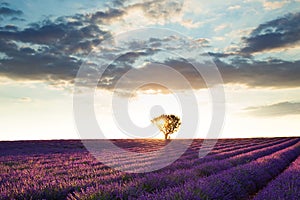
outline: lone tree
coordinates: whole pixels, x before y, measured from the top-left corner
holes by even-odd
[[[163,132],[165,136],[165,140],[169,139],[170,136],[169,135],[177,131],[178,131],[179,128],[181,124],[180,118],[176,116],[171,114],[172,115],[167,115],[163,114],[151,120],[151,122],[157,126],[161,132]]]

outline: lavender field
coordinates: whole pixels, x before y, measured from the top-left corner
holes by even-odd
[[[103,164],[91,155],[80,141],[73,140],[59,141],[44,141],[0,142],[0,199],[104,199],[229,199],[300,199],[300,138],[258,138],[256,139],[225,139],[219,140],[211,152],[203,158],[198,158],[199,149],[201,148],[202,140],[194,140],[188,150],[175,162],[164,168],[150,173],[127,173],[115,170]],[[150,152],[163,147],[166,143],[162,140],[113,140],[115,144],[130,151],[139,152]],[[177,150],[168,153],[171,155]]]

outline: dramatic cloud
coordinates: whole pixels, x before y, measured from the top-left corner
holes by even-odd
[[[23,14],[23,12],[19,10],[17,10],[4,6],[3,7],[3,3],[0,8],[0,16],[16,16],[16,15],[18,16]]]
[[[182,2],[167,1],[148,1],[141,3],[130,3],[115,1],[114,7],[88,14],[76,14],[72,16],[65,16],[29,24],[25,28],[10,24],[0,27],[0,75],[15,79],[24,79],[50,81],[53,85],[67,82],[72,83],[80,66],[90,52],[105,39],[113,35],[105,29],[105,25],[111,25],[115,21],[124,20],[124,16],[132,13],[135,9],[142,10],[146,17],[162,21],[172,21],[171,17],[182,12]],[[245,46],[242,50],[234,50],[228,53],[222,53],[210,52],[209,55],[215,58],[216,65],[218,66],[225,83],[238,83],[247,85],[251,87],[271,87],[275,88],[296,87],[300,86],[300,61],[291,61],[276,59],[272,59],[261,61],[255,59],[251,53],[295,45],[300,39],[300,28],[299,23],[300,13],[295,13],[261,24],[251,32],[249,36],[242,38]],[[165,79],[165,75],[155,71],[151,65],[152,61],[169,66],[187,79],[195,89],[206,87],[201,75],[188,63],[183,59],[170,56],[156,56],[160,52],[172,52],[176,50],[187,50],[191,57],[196,59],[204,55],[197,51],[192,53],[193,47],[185,48],[185,43],[175,36],[142,39],[138,41],[129,41],[116,52],[108,48],[99,49],[103,58],[110,63],[115,55],[119,55],[104,73],[102,78],[99,82],[99,88],[112,89],[119,79],[131,69],[137,70],[135,74],[141,73],[140,82],[152,73],[156,78]],[[210,40],[205,38],[194,39],[196,44],[210,48]],[[21,11],[5,11],[6,5],[2,4],[0,15],[4,13],[11,13],[11,15],[21,15]],[[90,77],[94,77],[97,69],[97,62],[91,61]],[[178,82],[170,77],[170,82],[176,89],[183,89]],[[202,62],[203,67],[210,67],[210,63]],[[217,29],[225,28],[224,24]],[[141,48],[143,50],[132,50]]]
[[[209,52],[209,55],[213,57],[223,77],[225,83],[237,83],[244,84],[250,87],[260,87],[283,88],[300,87],[300,60],[292,61],[274,58],[270,57],[264,60],[259,60],[251,53],[258,52],[279,48],[287,48],[299,44],[300,36],[300,27],[299,23],[300,17],[300,13],[295,14],[289,14],[285,16],[260,25],[252,31],[248,37],[244,37],[243,40],[247,46],[241,49],[243,50],[236,50],[228,53],[224,52]]]
[[[18,27],[13,25],[7,25],[3,27],[0,27],[0,30],[7,31],[17,31],[18,29]]]
[[[99,11],[90,15],[89,16],[92,22],[97,23],[108,23],[114,20],[120,20],[121,18],[125,13],[123,10],[117,9],[109,9],[106,11]]]
[[[246,85],[250,87],[259,87],[282,88],[291,88],[300,86],[300,60],[292,62],[281,60],[257,61],[249,59],[241,58],[234,58],[229,64],[219,60],[215,60],[216,65],[217,65],[222,76],[225,84],[231,83],[232,85],[237,83]],[[178,59],[167,60],[161,63],[172,68],[185,77],[195,89],[199,89],[207,87],[203,79],[199,73],[195,69],[191,64],[184,60]],[[208,62],[204,63],[197,63],[204,69],[208,67],[211,67],[212,63]],[[174,83],[178,89],[182,89],[179,84]],[[163,78],[163,75],[157,74],[157,77]],[[154,71],[153,74],[156,74]],[[175,82],[177,81],[173,80]]]
[[[243,39],[247,46],[240,51],[243,53],[251,53],[274,49],[284,47],[288,48],[288,47],[297,45],[300,39],[300,13],[295,13],[293,14],[289,14],[275,20],[270,21],[260,25],[252,31],[249,37],[244,37]]]
[[[249,107],[244,109],[247,113],[255,116],[268,117],[280,116],[289,115],[299,115],[300,113],[300,103],[298,102],[281,102],[279,103],[255,107]]]
[[[144,86],[139,90],[146,91],[150,90],[154,92],[164,93],[168,93],[172,90],[176,91],[180,90],[184,91],[188,89],[195,89],[206,88],[205,82],[203,80],[200,74],[194,69],[192,65],[182,60],[168,60],[164,63],[146,63],[143,67],[139,68],[112,68],[113,72],[110,75],[106,74],[103,76],[103,80],[99,83],[102,88],[111,89],[115,89],[113,90],[125,94],[128,92],[131,94],[138,87]]]
[[[79,50],[89,51],[91,46],[97,44],[101,41],[101,36],[107,34],[107,32],[100,30],[98,26],[94,25],[91,23],[83,23],[79,21],[72,22],[64,21],[54,21],[46,20],[39,24],[32,24],[31,27],[25,29],[20,31],[1,31],[0,34],[1,39],[21,42],[28,43],[44,45],[49,45],[50,50],[55,48],[57,50],[63,51],[66,53],[75,53]]]
[[[218,59],[219,58],[225,58],[230,56],[234,56],[238,54],[236,53],[226,53],[212,52],[208,52],[209,55],[214,57]]]
[[[217,60],[215,61],[223,77],[224,83],[238,83],[247,85],[251,87],[260,87],[283,88],[300,87],[300,70],[299,66],[300,64],[300,60],[293,62],[286,61],[273,59],[268,61],[258,61],[242,58],[237,57],[235,60],[234,58],[230,64]]]
[[[14,9],[9,7],[11,5],[5,2],[2,3],[0,3],[0,21],[4,20],[5,19],[10,19],[12,21],[21,21],[25,20],[19,17],[24,14],[23,13],[21,10]]]
[[[104,38],[110,36],[109,32],[101,30],[98,26],[94,24],[94,18],[89,15],[73,15],[75,16],[61,17],[55,20],[45,20],[41,22],[32,24],[27,28],[21,30],[17,27],[12,25],[7,25],[0,28],[0,41],[1,51],[6,56],[0,59],[0,74],[15,79],[29,79],[50,81],[61,80],[72,80],[75,76],[84,57],[91,51],[93,47],[98,45]]]

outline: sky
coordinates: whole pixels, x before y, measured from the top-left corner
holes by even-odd
[[[105,138],[164,138],[149,121],[158,114],[175,114],[181,117],[185,125],[190,127],[190,122],[197,121],[197,127],[193,137],[210,137],[209,130],[212,124],[214,114],[222,116],[222,109],[211,109],[216,105],[225,105],[224,121],[217,124],[223,129],[213,134],[221,138],[270,137],[299,136],[300,132],[300,0],[289,0],[199,1],[193,0],[181,1],[157,0],[133,1],[80,1],[76,0],[52,1],[31,0],[23,1],[12,0],[0,2],[0,140],[65,139],[79,139],[89,137],[88,133],[94,122],[82,113],[77,113],[77,98],[89,96],[88,92],[94,92],[92,101],[93,115]],[[223,81],[217,81],[214,75],[205,78],[205,70],[217,69]],[[221,87],[226,99],[215,99],[211,92]],[[197,72],[193,64],[199,65],[204,74]],[[86,132],[79,127],[78,123],[84,123]],[[102,72],[104,64],[108,64],[106,70]],[[80,76],[80,70],[85,72],[84,76]],[[148,134],[144,130],[157,132]],[[181,137],[179,133],[171,137]],[[193,115],[198,114],[198,119]]]

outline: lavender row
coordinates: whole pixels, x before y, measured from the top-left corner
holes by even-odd
[[[238,166],[209,177],[196,180],[187,181],[184,185],[171,188],[167,188],[154,194],[148,194],[140,196],[139,199],[247,199],[252,195],[262,188],[267,185],[267,183],[283,171],[300,153],[300,141],[298,143],[285,149],[279,151],[271,155],[260,158],[247,164]]]
[[[255,196],[254,200],[274,199],[291,200],[299,200],[300,198],[300,156],[298,156],[298,158],[282,173],[274,180],[272,181],[262,190]]]
[[[65,164],[63,165],[60,159],[52,161],[56,164],[54,165],[41,165],[46,169],[50,169],[43,173],[41,175],[39,168],[35,168],[36,171],[33,169],[27,172],[23,169],[21,175],[16,169],[16,174],[12,173],[13,174],[9,173],[8,176],[19,176],[23,178],[23,180],[27,181],[32,179],[33,182],[35,178],[42,177],[48,177],[46,173],[53,171],[54,171],[54,175],[56,175],[56,179],[60,179],[58,175],[66,175],[62,177],[67,182],[71,182],[69,179],[73,177],[75,178],[77,177],[88,178],[89,173],[95,173],[95,171],[90,170],[86,170],[88,174],[84,173],[84,171],[80,168],[85,168],[85,165],[80,165],[76,167],[75,168],[73,157],[70,161],[62,155],[58,154],[59,155],[54,154],[59,158],[63,158],[62,160]],[[101,180],[98,180],[102,182],[104,178],[103,176],[105,173],[99,167],[98,171],[98,173],[100,169]],[[80,176],[76,173],[72,173],[73,169],[81,171],[80,172]],[[19,165],[20,168],[25,168],[27,163],[24,163],[25,166]],[[35,160],[29,160],[36,165],[35,166],[40,163],[34,163],[33,161]],[[43,184],[48,182],[46,180],[42,180]],[[51,160],[51,156],[46,155],[45,157],[47,157]],[[111,177],[111,181],[117,181],[112,177]],[[81,161],[83,162],[87,162],[88,164],[88,158],[86,161],[82,160]],[[52,182],[58,182],[56,181],[51,181],[50,185],[51,187]],[[67,172],[65,168],[63,167],[68,167]],[[22,183],[22,180],[17,181],[21,183]],[[114,176],[117,180],[119,178],[115,176]],[[63,185],[63,180],[60,185]],[[41,159],[38,156],[37,159]],[[24,170],[27,173],[23,173]],[[41,185],[44,186],[48,184],[46,184]],[[30,177],[34,177],[34,179],[32,178]],[[18,185],[17,188],[19,188]],[[79,157],[81,156],[76,156]],[[69,166],[71,165],[72,167]]]
[[[134,175],[128,175],[131,181],[128,184],[126,181],[126,185],[119,190],[114,190],[118,193],[122,193],[122,195],[128,195],[128,193],[133,193],[138,194],[144,190],[149,191],[154,188],[158,188],[168,186],[165,184],[177,184],[182,183],[185,179],[194,177],[198,175],[199,176],[198,172],[197,167],[201,169],[201,165],[199,166],[196,165],[187,167],[185,168],[181,166],[172,164],[170,168],[165,168],[159,171],[160,172],[155,172],[147,174],[140,178]],[[295,140],[287,141],[277,146],[279,147],[273,146],[270,148],[275,150],[274,151],[267,149],[257,153],[260,157],[264,153],[271,153],[281,148],[283,148],[298,141]],[[108,190],[104,190],[100,185],[102,193],[107,193],[103,195],[105,196],[111,192],[111,188],[107,186]],[[100,188],[93,188],[94,186],[88,188],[89,192],[100,190]],[[88,197],[88,192],[83,191],[77,194],[81,198],[83,198],[82,193],[86,194]],[[274,145],[279,143],[278,142],[268,143],[268,145]],[[114,180],[112,181],[122,181],[121,177]],[[188,160],[180,159],[181,161],[189,162]],[[217,169],[214,173],[221,171],[221,167],[217,172]],[[131,188],[126,191],[129,186]],[[200,164],[206,164],[204,163],[197,163]],[[255,157],[257,155],[252,155]],[[223,170],[225,169],[227,168],[223,168]],[[236,158],[239,159],[241,158]]]
[[[254,159],[259,156],[265,155],[265,153],[271,153],[281,148],[284,148],[289,145],[293,144],[298,141],[296,140],[298,139],[293,140],[290,140],[282,142],[283,143],[276,141],[278,142],[269,143],[262,146],[258,144],[254,149],[254,147],[237,150],[235,151],[240,152],[242,152],[242,154],[235,153],[234,151],[225,153],[221,153],[216,155],[217,159],[214,159],[214,156],[206,156],[210,158],[206,159],[207,158],[197,159],[191,160],[179,159],[179,161],[174,163],[171,165],[157,172],[152,173],[151,175],[154,174],[158,174],[159,177],[162,172],[162,174],[170,172],[170,177],[174,171],[175,168],[176,170],[177,168],[176,173],[181,170],[186,171],[190,169],[192,171],[199,168],[203,169],[203,171],[210,168],[214,169],[215,164],[220,162],[221,163],[216,165],[219,166],[223,166],[224,164],[224,169],[230,165],[223,163],[225,162],[221,159],[226,159],[233,155],[241,155],[242,157],[246,156],[244,160],[248,159]],[[232,165],[233,166],[239,164],[239,160],[243,162],[242,158],[239,157],[241,156],[234,156],[230,161]],[[219,172],[216,170],[212,170],[212,172]],[[274,145],[278,145],[279,146],[274,146]],[[255,150],[256,151],[251,151],[251,150]],[[274,147],[274,151],[272,150]],[[194,176],[195,174],[191,175]],[[205,174],[208,175],[210,174]]]
[[[262,141],[258,139],[253,140],[247,140],[237,144],[236,140],[235,142],[230,142],[230,144],[224,145],[218,145],[221,143],[217,143],[215,147],[212,150],[206,157],[202,158],[201,162],[210,161],[216,159],[223,159],[225,155],[229,156],[233,155],[230,153],[236,153],[238,154],[241,150],[246,148],[247,149],[254,147],[258,147],[259,149],[261,146],[259,145],[263,145],[262,147],[264,147],[269,144],[271,145],[284,141],[289,140],[285,138],[286,139],[275,139],[268,141]],[[205,148],[200,145],[200,147],[197,145],[192,145],[182,157],[175,162],[176,164],[180,162],[185,163],[186,165],[186,163],[184,159],[189,159],[198,160],[199,153],[198,153],[200,149]],[[250,141],[248,142],[245,141]],[[240,150],[238,151],[235,150]]]
[[[79,191],[83,193],[91,194],[90,190],[94,188],[104,191],[110,191],[110,188],[121,193],[130,193],[135,190],[124,186],[132,184],[147,176],[165,176],[166,180],[170,180],[175,182],[179,182],[187,176],[194,173],[194,166],[201,166],[203,162],[194,162],[197,160],[205,162],[205,160],[190,157],[191,154],[197,155],[196,149],[198,149],[199,141],[197,141],[191,145],[193,149],[186,152],[186,156],[181,157],[178,163],[176,162],[168,168],[162,169],[160,175],[155,173],[143,174],[127,174],[113,170],[94,159],[76,143],[68,145],[66,149],[63,144],[68,142],[60,142],[61,147],[55,145],[59,144],[55,142],[49,144],[55,146],[55,150],[51,154],[45,149],[43,154],[26,154],[20,155],[16,153],[12,153],[7,156],[0,156],[0,199],[65,199],[68,194],[70,198]],[[274,139],[249,139],[241,141],[237,140],[227,141],[220,140],[213,152],[216,154],[207,156],[212,160],[214,156],[218,158],[229,157],[235,154],[242,152],[250,151],[256,148],[262,148],[280,143],[290,139],[272,138]],[[156,189],[154,184],[144,184],[144,190],[152,191]],[[144,141],[139,141],[140,143],[137,148],[142,148]],[[47,143],[43,143],[44,147],[48,147]],[[230,153],[225,151],[231,149]],[[198,163],[197,165],[193,165],[193,163]],[[110,196],[110,192],[106,195]],[[80,150],[75,149],[80,147]]]
[[[115,197],[122,196],[122,198],[134,198],[146,192],[153,192],[153,191],[182,184],[187,180],[197,179],[197,178],[217,173],[223,170],[228,169],[235,166],[239,164],[243,164],[255,159],[275,152],[281,149],[283,149],[298,142],[300,139],[295,139],[268,148],[262,149],[239,156],[234,157],[230,159],[225,160],[206,163],[187,169],[181,168],[173,168],[173,170],[169,170],[165,169],[159,172],[150,173],[144,176],[139,178],[135,177],[130,182],[126,182],[126,184],[122,185],[117,189],[112,187],[108,187],[104,188],[101,185],[100,188],[94,187],[89,187],[89,192],[83,191],[75,193],[81,199],[87,198],[94,195],[101,197],[107,196],[109,194]],[[214,170],[209,170],[212,168]]]
[[[126,158],[127,157],[122,158],[118,155],[112,160],[116,163],[115,164],[120,164],[118,163],[122,162],[123,167],[134,168],[136,169],[137,168],[145,166],[147,163],[151,163],[151,161],[147,156],[145,159],[144,157],[142,162],[135,162],[135,161],[139,159],[135,158],[131,157],[130,159]],[[178,159],[182,162],[178,162],[172,163],[174,164],[169,167],[173,168],[175,167],[177,168],[181,166],[179,165],[184,165],[181,167],[186,167],[187,164],[192,165],[189,160],[192,159],[189,154],[184,156],[183,156]],[[167,156],[166,160],[169,157],[172,157],[175,152],[176,154],[176,149],[173,149],[175,150],[169,153],[171,154],[165,155]],[[190,154],[194,154],[194,156],[197,160],[198,156],[198,152],[193,152],[189,151]],[[164,162],[166,161],[163,159],[161,159],[162,164]],[[213,157],[214,156],[209,157],[212,159]],[[151,152],[150,154],[149,152],[149,158],[150,156]],[[140,161],[142,159],[140,158],[139,158]],[[229,154],[226,156],[230,156]],[[112,163],[113,166],[114,163]]]
[[[141,178],[138,176],[133,175],[123,175],[111,181],[117,181],[122,182],[124,176],[131,182],[126,182],[126,187],[123,186],[118,189],[113,189],[118,193],[122,193],[122,195],[127,194],[126,188],[129,186],[132,188],[136,185],[141,185],[142,189],[148,190],[148,191],[156,187],[164,187],[166,184],[152,184],[157,182],[163,183],[167,182],[170,184],[174,184],[179,183],[183,181],[187,178],[193,177],[195,176],[195,172],[193,168],[191,170],[191,164],[187,171],[184,167],[174,163],[169,167],[163,169],[158,172],[155,172],[147,174]],[[110,187],[106,184],[105,190],[101,184],[98,188],[93,185],[86,187],[88,189],[83,190],[76,195],[81,197],[79,198],[85,198],[82,196],[89,196],[88,194],[94,193],[95,191],[100,190],[103,192],[102,196],[107,196],[111,192],[111,188],[117,188],[115,187]],[[274,145],[288,140],[273,141],[275,139],[272,139],[272,142],[265,143],[263,146],[257,146],[262,147]],[[140,188],[138,188],[134,189],[130,189],[129,193],[141,193],[136,190]],[[184,163],[189,161],[185,159],[181,158],[180,160]],[[227,153],[226,156],[230,156]],[[144,184],[143,180],[146,180]],[[173,177],[175,177],[175,181]],[[84,190],[90,191],[88,192]],[[251,145],[255,146],[254,144]],[[97,194],[92,194],[95,195]]]
[[[53,154],[44,154],[28,156],[25,157],[21,155],[22,156],[16,155],[18,156],[0,156],[0,162],[18,162],[19,166],[22,163],[26,164],[27,162],[39,164],[42,168],[44,164],[50,165],[54,162],[55,162],[55,165],[59,167],[57,163],[57,162],[58,161],[53,161],[53,157],[57,156],[59,157],[64,156],[68,153],[68,149],[69,147],[73,149],[74,150],[72,151],[76,151],[76,147],[75,145],[75,150],[73,147],[74,143],[72,147],[69,143],[69,142],[64,142],[62,147],[60,147],[60,152],[64,152],[63,153],[58,153],[55,151],[51,153]],[[226,151],[237,149],[246,146],[256,145],[256,139],[252,139],[247,141],[251,142],[252,140],[251,145],[247,143],[242,142],[238,142],[233,140],[233,142],[226,142],[231,144],[230,150],[226,145],[223,145],[223,141],[225,140],[219,140],[222,142],[218,142],[215,147],[212,151],[212,154],[216,154],[221,153],[221,150]],[[198,148],[199,148],[198,144],[202,141],[196,140],[189,149],[195,149],[195,151],[186,151],[191,154],[181,157],[189,159],[192,153],[192,156],[197,156]],[[41,149],[41,145],[49,151],[48,147],[54,146],[54,144],[61,144],[62,146],[62,143],[58,143],[58,141],[53,142],[49,142],[49,144],[45,143],[43,140],[37,149]],[[71,158],[75,153],[71,152],[70,156],[71,161],[77,160],[81,160],[82,155],[84,155],[89,152],[79,152],[77,158]],[[18,148],[22,150],[23,148],[22,146],[28,147],[28,146],[27,142],[20,143],[16,142],[16,146],[18,146]],[[7,146],[6,141],[3,146],[3,143],[0,147]],[[15,150],[13,147],[11,150],[13,153]],[[33,145],[37,143],[28,142]],[[12,144],[9,143],[9,147],[12,147]],[[271,141],[275,141],[275,139],[270,139]],[[75,142],[74,141],[70,141],[71,144]],[[235,141],[237,144],[232,145]],[[40,151],[44,153],[45,150]],[[97,164],[99,164],[96,162],[92,162]],[[32,148],[35,149],[36,147]],[[26,153],[26,150],[25,152],[22,153]]]
[[[198,159],[198,153],[194,151],[194,155],[193,157],[189,159],[184,156],[185,157],[182,157],[176,161],[171,165],[163,169],[167,169],[180,168],[191,168],[192,166],[215,160],[221,160],[233,156],[251,151],[269,146],[277,144],[283,142],[281,141],[276,141],[274,142],[268,142],[263,144],[255,145],[254,145],[240,149],[236,149],[228,152],[221,152],[217,154]],[[111,165],[118,165],[121,161],[125,169],[125,165],[128,169],[132,169],[134,168],[136,169],[140,167],[144,167],[150,161],[148,157],[144,158],[141,162],[141,158],[137,159],[132,157],[129,159],[125,157],[123,158],[118,159],[118,156],[116,156],[116,159],[112,160],[116,163],[111,163]],[[175,153],[176,153],[177,149],[174,149],[174,151],[167,155],[166,154],[166,158],[161,160],[161,162],[164,162]],[[289,139],[285,139],[284,141],[288,140]],[[150,156],[151,152],[150,154],[149,152],[149,158]],[[139,160],[138,162],[136,161]]]
[[[135,197],[142,192],[151,192],[154,190],[161,189],[165,187],[169,187],[181,184],[187,180],[196,179],[200,177],[209,176],[230,168],[247,163],[256,159],[273,153],[277,151],[288,147],[298,142],[300,139],[295,139],[293,140],[284,142],[284,143],[269,147],[250,152],[233,157],[224,160],[220,160],[209,162],[198,164],[200,165],[195,165],[191,168],[182,168],[175,170],[164,170],[159,173],[152,173],[145,176],[140,179],[136,179],[133,183],[127,183],[126,187],[123,188],[122,194],[126,196],[134,191]]]
[[[189,161],[186,161],[182,159],[180,159],[175,162],[170,166],[166,168],[168,168],[173,169],[174,167],[189,168],[190,166],[194,166],[205,162],[209,162],[217,160],[222,160],[234,156],[242,154],[267,147],[279,144],[289,140],[291,139],[283,139],[279,140],[271,141],[260,143],[256,143],[243,147],[239,147],[241,146],[231,148],[226,151],[221,151],[215,154],[209,155],[200,159],[197,159],[198,157]]]

